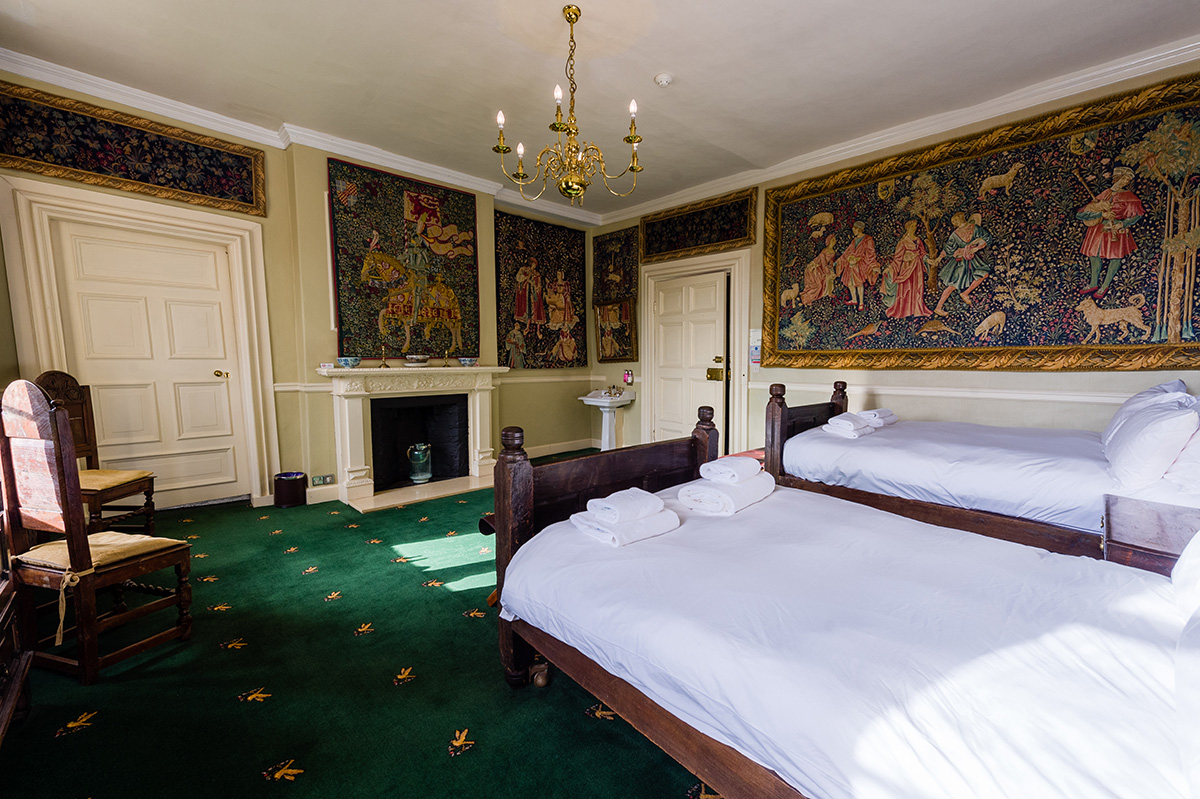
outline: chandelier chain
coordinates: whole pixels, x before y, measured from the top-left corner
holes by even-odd
[[[574,113],[575,107],[575,94],[577,86],[574,75],[574,58],[576,45],[573,34],[573,23],[570,23],[570,32],[569,51],[566,68],[566,75],[568,79],[570,92],[568,120],[574,123],[575,117]]]

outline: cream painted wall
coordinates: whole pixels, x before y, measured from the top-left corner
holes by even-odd
[[[328,382],[315,374],[315,367],[336,355],[336,334],[332,328],[326,198],[326,152],[296,143],[284,150],[243,142],[266,151],[268,215],[262,222],[281,470],[303,470],[312,475],[336,472],[331,399]],[[761,443],[767,387],[771,382],[787,383],[792,404],[826,399],[834,379],[849,382],[852,409],[885,405],[912,419],[952,419],[996,424],[1101,429],[1122,398],[1147,386],[1178,376],[1194,391],[1200,391],[1200,375],[1193,371],[1140,373],[1035,373],[897,370],[859,371],[762,369],[751,371],[747,417],[753,447]],[[575,399],[590,389],[620,382],[624,369],[632,369],[640,389],[641,363],[599,364],[596,360],[597,335],[589,285],[587,310],[589,369],[521,371],[502,376],[493,404],[494,447],[499,450],[499,430],[510,424],[526,428],[528,446],[540,455],[599,439],[600,417]],[[478,248],[481,319],[481,363],[497,363],[493,197],[477,194]],[[750,327],[761,327],[763,232],[760,218],[756,245],[751,248]],[[179,122],[1,71],[3,79],[171,124]],[[17,373],[10,314],[0,313],[0,379],[9,380]],[[1059,107],[1135,88],[1200,69],[1199,62],[1136,81],[1105,87]],[[1000,120],[907,144],[905,151],[1054,109],[1038,106]],[[617,436],[621,445],[641,442],[641,429],[636,404],[618,414]],[[781,185],[895,154],[898,148],[764,184]],[[588,231],[586,273],[591,280],[591,237],[637,224],[635,217]],[[533,217],[534,206],[512,210]],[[2,295],[0,308],[10,307]],[[766,206],[760,191],[759,208]]]
[[[5,80],[244,144],[264,150],[268,217],[254,219],[262,224],[266,287],[281,470],[303,470],[310,475],[337,474],[330,382],[314,373],[318,365],[336,357],[337,339],[332,320],[330,256],[327,234],[327,152],[295,143],[285,151],[239,139],[13,74],[0,71]],[[590,416],[576,398],[592,388],[588,369],[565,370],[524,370],[516,383],[499,386],[493,405],[494,448],[499,449],[499,431],[505,425],[520,425],[531,431],[527,440],[543,454],[589,445],[594,438]],[[496,365],[496,307],[493,197],[477,193],[477,235],[481,320],[481,364]],[[0,380],[34,376],[18,368],[7,285],[0,273],[0,325]],[[11,170],[0,170],[4,174],[76,186],[81,185]],[[99,188],[93,190],[167,204],[175,202]],[[245,219],[245,215],[211,211]]]

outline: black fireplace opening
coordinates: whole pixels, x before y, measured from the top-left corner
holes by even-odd
[[[422,442],[430,444],[432,473],[430,482],[469,475],[467,395],[456,395],[377,398],[371,399],[372,469],[375,493],[416,484],[410,478],[409,447]]]

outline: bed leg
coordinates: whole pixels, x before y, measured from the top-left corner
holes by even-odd
[[[527,685],[530,681],[535,652],[529,644],[513,631],[511,623],[500,619],[499,626],[499,640],[501,656],[501,660],[505,670],[505,678],[509,685],[515,688]]]

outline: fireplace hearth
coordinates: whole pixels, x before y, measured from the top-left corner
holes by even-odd
[[[455,395],[372,398],[371,413],[374,489],[375,493],[416,484],[410,476],[409,448],[421,442],[431,444],[432,482],[469,475],[467,395]]]

